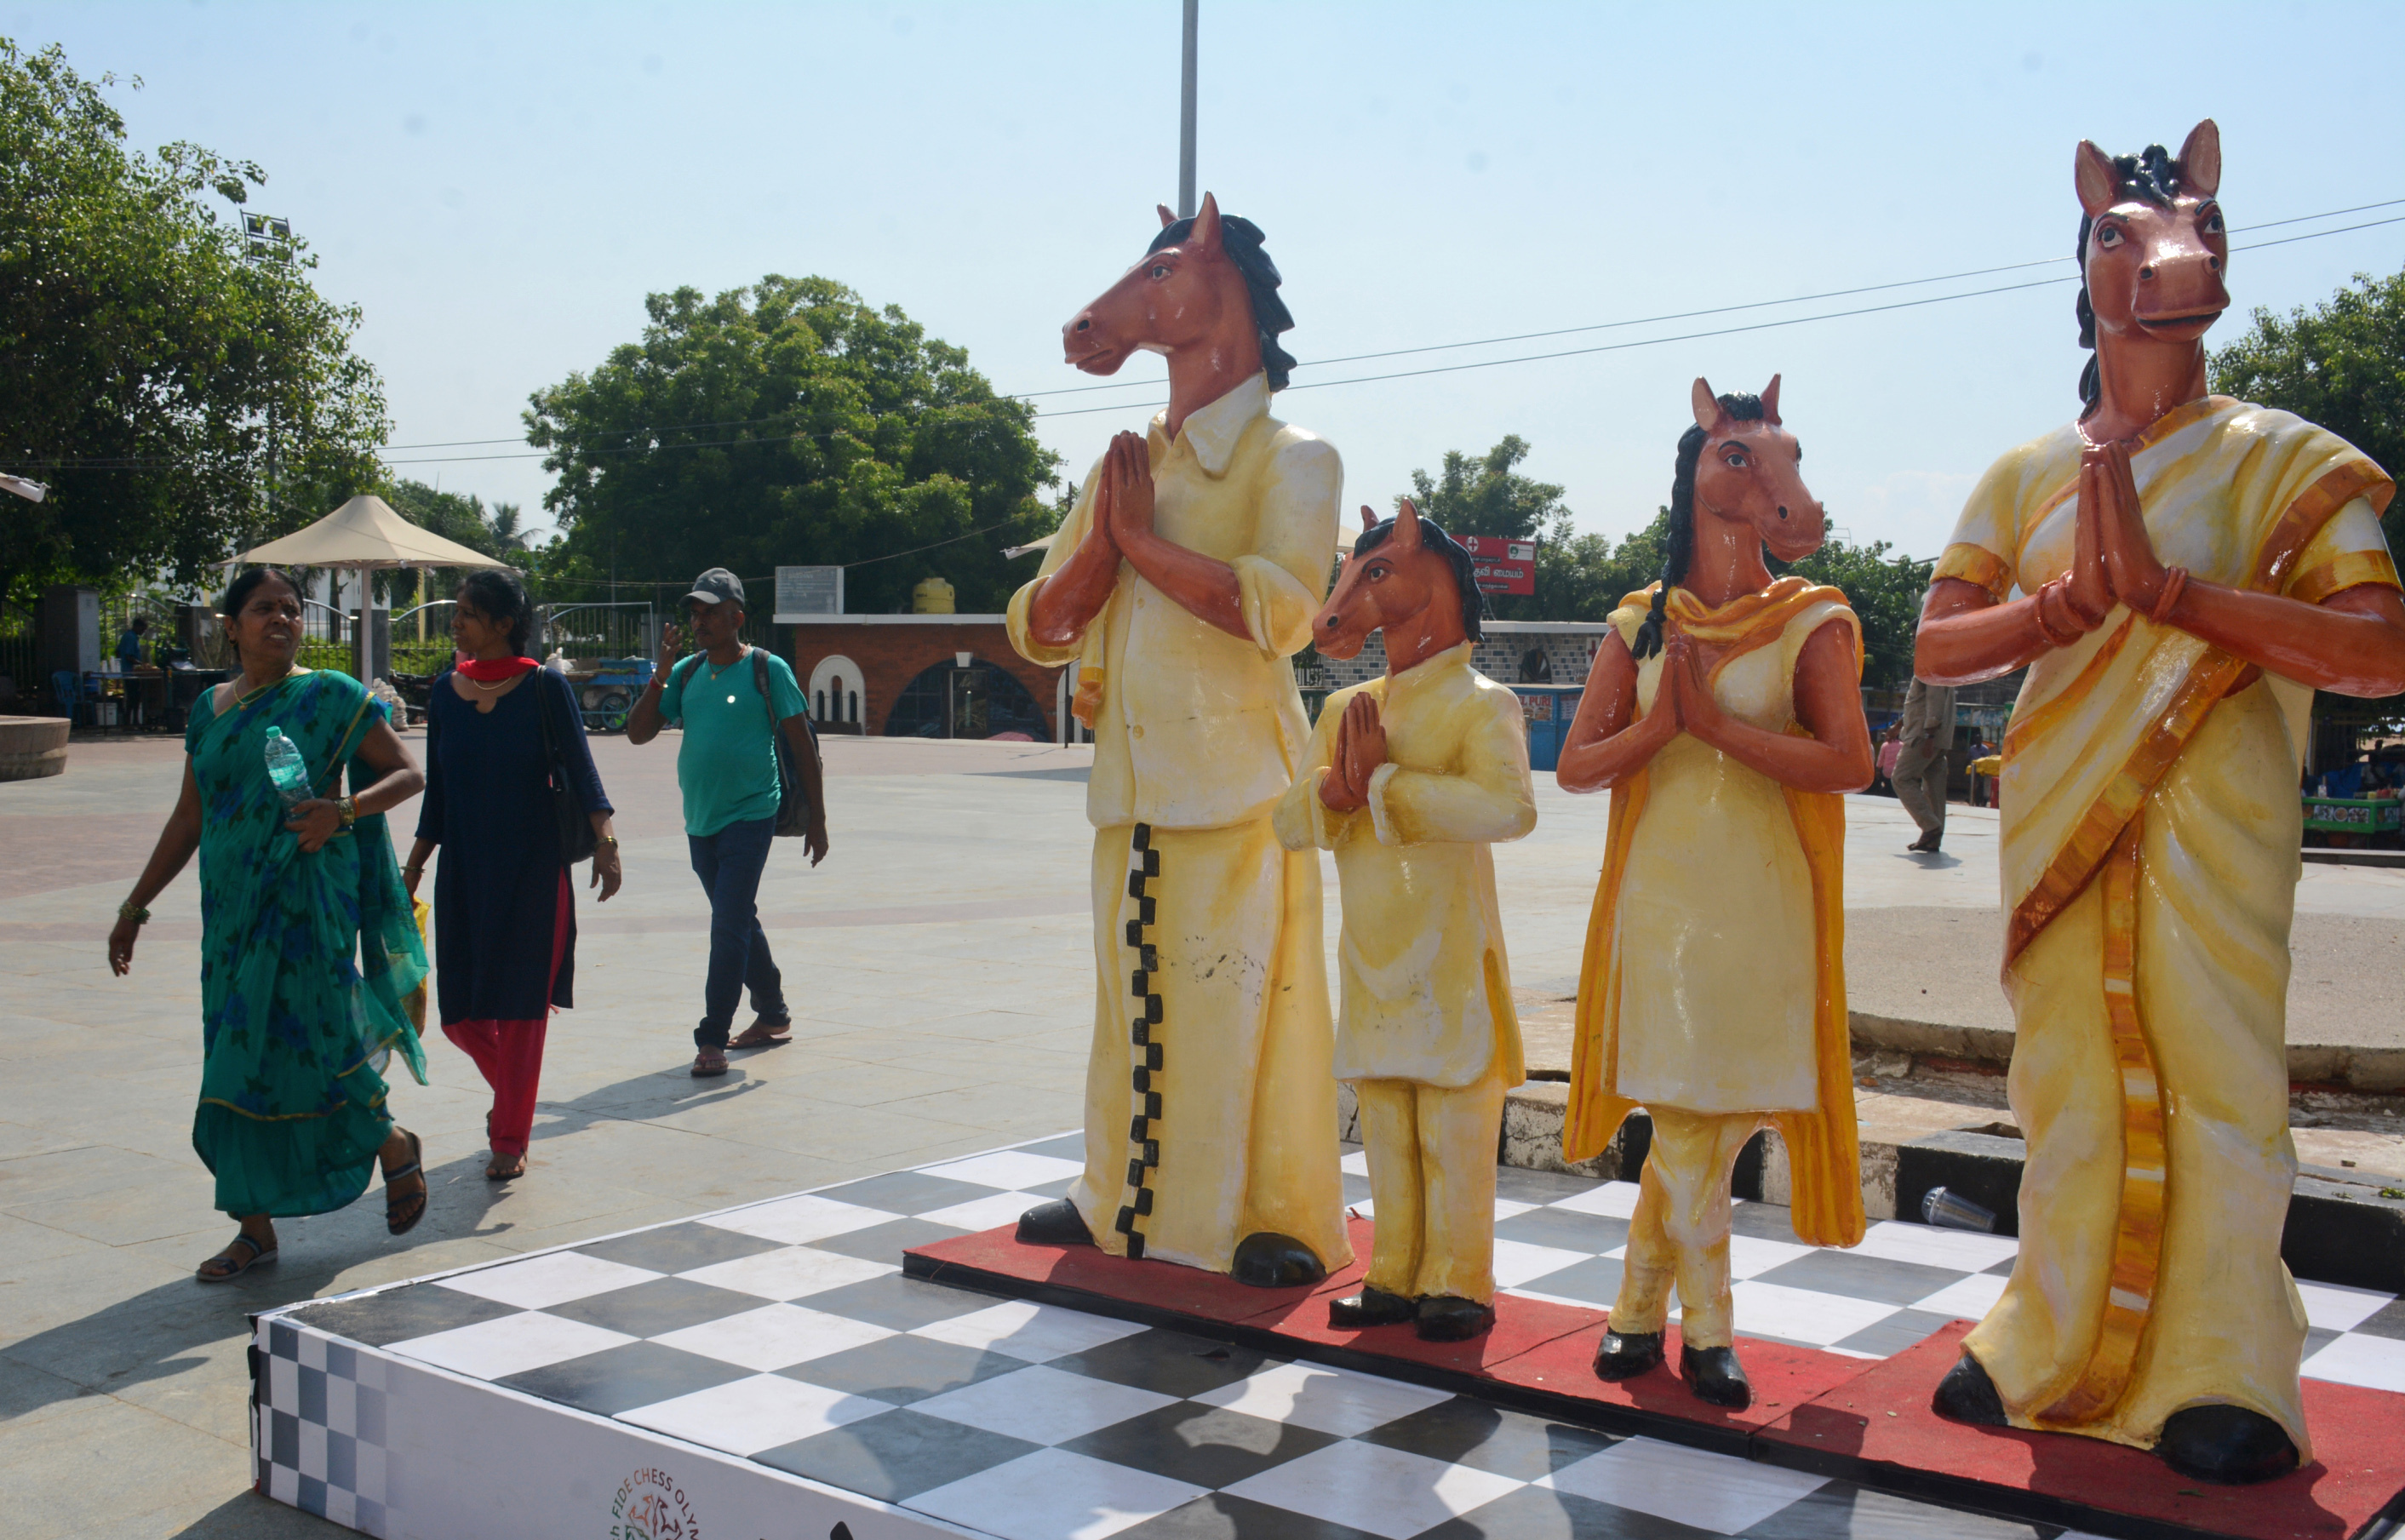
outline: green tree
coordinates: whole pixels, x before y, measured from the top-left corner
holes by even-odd
[[[2361,273],[2324,303],[2282,316],[2261,308],[2253,312],[2251,330],[2213,355],[2208,364],[2213,389],[2219,393],[2287,411],[2328,428],[2356,446],[2394,475],[2405,470],[2405,272],[2381,279]],[[2405,694],[2370,702],[2319,693],[2314,711],[2360,725],[2405,717]],[[2392,500],[2382,520],[2391,551],[2405,548],[2405,497]]]
[[[1934,563],[1888,554],[1892,548],[1885,540],[1858,546],[1832,537],[1821,548],[1794,564],[1769,563],[1775,574],[1793,573],[1842,590],[1859,619],[1865,656],[1862,682],[1874,687],[1904,688],[1909,684],[1920,603],[1933,577]]]
[[[1056,460],[1033,436],[1031,406],[995,395],[961,349],[930,338],[896,306],[879,310],[831,279],[773,276],[709,300],[691,287],[647,298],[649,323],[639,342],[618,346],[599,367],[534,393],[525,421],[558,481],[544,501],[565,532],[565,548],[541,564],[548,574],[681,580],[710,566],[726,566],[748,580],[784,565],[848,565],[847,607],[857,613],[907,609],[912,586],[930,574],[949,579],[963,610],[997,611],[1034,567],[999,554],[1056,526],[1058,513],[1036,495],[1051,486]]]
[[[266,178],[261,168],[179,142],[148,155],[127,150],[123,120],[103,92],[114,77],[80,77],[55,46],[30,56],[0,37],[0,466],[50,484],[45,503],[16,503],[0,525],[0,596],[21,603],[49,581],[115,583],[133,576],[214,577],[210,566],[256,539],[298,527],[380,477],[374,452],[387,433],[381,389],[373,369],[349,350],[360,315],[318,297],[305,276],[316,261],[297,245],[288,264],[249,262],[237,223],[222,220],[210,194],[238,205]]]

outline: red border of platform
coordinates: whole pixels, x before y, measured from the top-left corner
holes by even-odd
[[[1929,1400],[1971,1323],[1958,1321],[1892,1359],[1869,1360],[1747,1337],[1737,1344],[1756,1395],[1752,1407],[1733,1413],[1697,1402],[1667,1366],[1618,1385],[1596,1380],[1590,1367],[1607,1312],[1502,1294],[1494,1330],[1465,1344],[1422,1343],[1406,1324],[1343,1332],[1326,1324],[1327,1300],[1358,1287],[1371,1244],[1371,1221],[1350,1221],[1357,1261],[1315,1288],[1259,1291],[1201,1269],[1110,1256],[1093,1248],[1021,1246],[1008,1225],[907,1251],[905,1273],[928,1281],[1133,1320],[1289,1356],[1399,1379],[1615,1433],[1640,1434],[2016,1518],[2151,1540],[2203,1535],[2236,1540],[2350,1540],[2405,1509],[2405,1396],[2308,1379],[2304,1401],[2320,1459],[2294,1476],[2257,1487],[2220,1488],[2186,1480],[2145,1451],[2070,1436],[1962,1427],[1934,1417]]]

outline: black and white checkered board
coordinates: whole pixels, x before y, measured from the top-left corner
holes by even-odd
[[[1079,1141],[1071,1137],[881,1176],[261,1318],[258,1450],[269,1494],[377,1534],[387,1497],[377,1360],[387,1353],[677,1438],[1009,1540],[1183,1537],[1692,1536],[2058,1535],[2056,1529],[1989,1519],[1645,1437],[1618,1438],[1414,1385],[1322,1366],[1056,1307],[1007,1301],[900,1277],[905,1248],[1006,1224],[1075,1177]],[[1849,1253],[1797,1244],[1779,1206],[1739,1204],[1732,1250],[1740,1332],[1872,1358],[1902,1351],[1953,1316],[1978,1316],[2000,1290],[2015,1248],[2008,1239],[1888,1222]],[[1505,1168],[1498,1176],[1497,1272],[1509,1291],[1599,1308],[1611,1302],[1635,1187]],[[2314,1326],[2307,1374],[2405,1393],[2405,1304],[2386,1294],[2300,1283]],[[1351,1201],[1371,1212],[1357,1151],[1346,1158]]]

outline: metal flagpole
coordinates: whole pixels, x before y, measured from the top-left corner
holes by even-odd
[[[1200,0],[1184,0],[1180,167],[1178,212],[1181,217],[1192,217],[1197,212],[1196,153],[1198,12]]]

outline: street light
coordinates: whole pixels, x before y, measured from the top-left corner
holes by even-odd
[[[45,501],[49,489],[47,484],[7,473],[0,473],[0,488],[30,501],[38,502]]]

